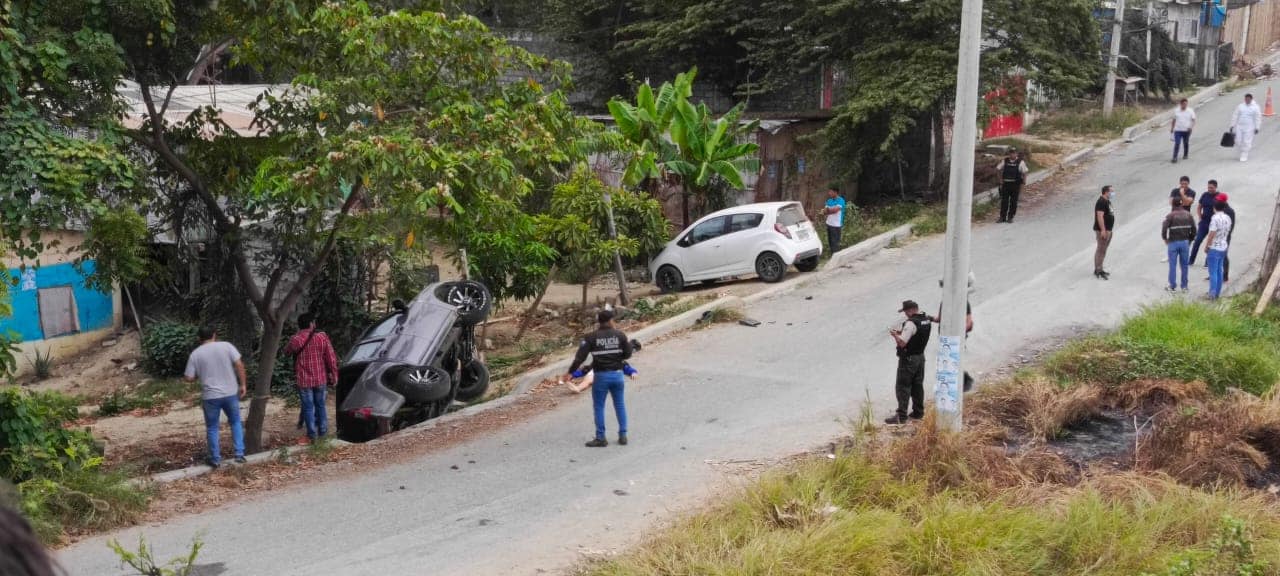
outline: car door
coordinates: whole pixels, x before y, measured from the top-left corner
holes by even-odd
[[[686,280],[698,280],[715,278],[727,265],[726,253],[722,248],[723,238],[727,229],[728,217],[721,216],[704,221],[694,226],[681,242],[684,250],[684,260],[687,269],[683,272]]]
[[[722,241],[721,248],[726,254],[726,265],[722,272],[726,275],[748,274],[754,272],[755,264],[755,259],[759,252],[761,230],[760,226],[764,219],[764,213],[747,213],[735,214],[728,216],[727,231]]]

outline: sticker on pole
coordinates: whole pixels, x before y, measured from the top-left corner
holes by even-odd
[[[937,383],[935,393],[935,406],[937,411],[944,413],[954,413],[959,410],[961,397],[960,382],[960,358],[963,341],[963,337],[953,337],[941,336],[939,342],[937,372],[936,370]]]

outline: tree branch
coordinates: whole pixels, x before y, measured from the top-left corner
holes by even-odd
[[[158,154],[160,158],[188,182],[207,207],[215,222],[215,228],[220,236],[231,242],[231,255],[238,273],[248,296],[260,313],[269,312],[270,308],[256,282],[237,232],[238,226],[232,222],[198,174],[170,148],[164,134],[164,118],[157,112],[150,85],[140,84],[142,97],[151,121],[151,139],[147,140],[131,133],[134,139],[142,142]]]
[[[209,50],[201,55],[198,60],[194,63],[187,77],[187,85],[197,85],[205,76],[204,72],[212,59],[217,56],[234,42],[234,38],[227,38],[217,43]]]
[[[285,311],[292,310],[301,295],[321,269],[336,246],[338,233],[341,229],[344,222],[363,190],[363,179],[358,179],[349,196],[342,206],[338,214],[322,249],[306,268],[304,273],[293,285],[277,311]]]

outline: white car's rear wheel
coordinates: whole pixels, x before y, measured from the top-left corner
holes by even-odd
[[[761,280],[768,283],[775,283],[781,281],[785,275],[787,266],[780,256],[772,252],[765,252],[758,257],[756,263],[756,271]]]

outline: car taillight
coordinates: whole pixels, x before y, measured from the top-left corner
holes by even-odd
[[[359,419],[370,419],[372,416],[372,407],[363,407],[353,410],[349,410],[348,413],[353,417]]]
[[[789,239],[791,239],[792,235],[787,227],[780,223],[775,223],[774,227],[775,231]]]

